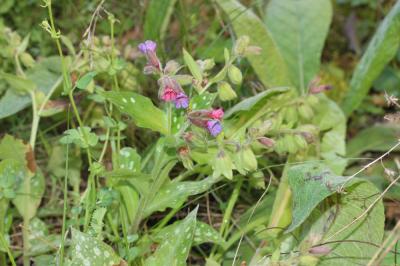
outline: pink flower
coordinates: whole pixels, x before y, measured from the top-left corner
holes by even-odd
[[[167,102],[175,101],[177,97],[177,95],[176,91],[171,88],[167,86],[168,87],[165,87],[162,93],[161,98],[163,100]]]
[[[208,116],[213,119],[220,120],[223,118],[224,114],[224,112],[222,108],[218,108],[220,109],[215,109],[210,112]]]
[[[156,71],[161,69],[161,64],[156,54],[156,47],[157,47],[156,43],[150,40],[148,40],[144,42],[139,44],[138,47],[139,51],[146,56],[148,63],[145,70],[145,74],[153,73]]]

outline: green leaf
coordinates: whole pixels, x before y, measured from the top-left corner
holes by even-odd
[[[347,116],[351,114],[354,110],[358,108],[367,94],[375,79],[379,77],[385,66],[396,54],[398,50],[400,42],[400,3],[398,0],[396,3],[380,25],[369,44],[368,47],[356,68],[350,83],[350,88],[341,105],[342,108]]]
[[[145,39],[149,40],[160,41],[164,40],[165,35],[170,18],[173,11],[176,0],[165,0],[161,1],[157,0],[150,0],[147,8],[146,9],[146,13],[144,25],[144,35]]]
[[[164,241],[160,245],[152,256],[151,256],[145,261],[144,265],[149,266],[171,265],[178,266],[187,266],[186,261],[190,251],[192,244],[196,227],[196,218],[198,207],[188,214],[187,217],[176,226],[175,230],[168,233]]]
[[[200,95],[198,94],[190,98],[190,109],[197,110],[203,109],[207,109],[211,108],[214,101],[217,95],[217,93],[213,93],[205,92]]]
[[[125,147],[120,150],[119,160],[118,158],[120,168],[130,170],[134,173],[140,173],[141,167],[141,158],[140,156],[135,149],[129,147]]]
[[[160,189],[151,202],[147,205],[143,216],[146,217],[157,211],[162,211],[169,207],[173,208],[177,206],[183,202],[190,196],[202,193],[206,191],[215,183],[220,180],[217,178],[209,177],[199,181],[172,182],[171,182]]]
[[[313,120],[313,124],[318,125],[321,135],[321,139],[320,156],[324,159],[326,164],[338,175],[342,174],[348,161],[344,158],[346,151],[345,141],[346,137],[346,118],[339,106],[334,102],[324,95],[320,95],[319,100],[319,104],[314,107],[316,115]]]
[[[124,265],[125,262],[116,254],[112,248],[103,242],[87,234],[81,232],[75,229],[72,229],[72,243],[71,252],[72,260],[71,265],[99,266],[102,265]]]
[[[347,179],[344,177],[334,175],[328,167],[321,163],[312,162],[290,167],[287,173],[289,184],[293,194],[292,203],[292,220],[291,225],[287,228],[286,232],[290,232],[297,228],[311,213],[320,202],[337,191],[335,190]]]
[[[347,157],[352,158],[356,157],[367,151],[376,151],[383,152],[388,150],[394,146],[398,142],[398,138],[400,134],[400,125],[378,124],[371,127],[365,129],[360,132],[349,141],[347,145]]]
[[[193,245],[199,245],[205,243],[215,243],[220,245],[224,244],[225,241],[215,229],[209,225],[205,223],[197,221],[195,230],[194,234]],[[173,233],[184,221],[178,221],[166,227],[165,227],[154,235],[154,240],[161,243],[169,238]]]
[[[26,145],[24,144],[22,140],[14,138],[13,136],[7,134],[1,139],[0,144],[0,159],[2,160],[9,159],[13,159],[19,162],[25,162],[26,158],[26,154],[28,150]]]
[[[21,162],[13,159],[7,159],[0,162],[0,201],[4,198],[11,199],[16,197],[16,192],[21,183],[24,179],[25,175],[26,175],[24,167]]]
[[[18,211],[25,220],[29,220],[34,217],[39,206],[43,195],[45,190],[45,182],[43,174],[39,171],[37,171],[36,174],[30,173],[26,173],[23,181],[19,187],[17,191],[17,196],[12,200],[13,204],[17,207]]]
[[[5,79],[8,84],[10,85],[10,89],[14,90],[17,94],[25,94],[31,92],[35,90],[37,86],[36,85],[32,80],[19,76],[14,75],[8,73],[0,72],[0,78],[1,78]]]
[[[139,94],[132,92],[117,92],[113,91],[105,92],[97,92],[118,107],[121,112],[126,113],[131,116],[137,125],[137,126],[151,129],[159,132],[165,134],[168,132],[167,125],[167,117],[164,112],[153,105],[152,101],[148,98]]]
[[[335,213],[335,217],[332,225],[331,225],[321,242],[330,241],[335,242],[328,245],[332,250],[328,255],[323,257],[321,261],[318,265],[326,266],[359,265],[366,265],[378,248],[374,246],[365,243],[381,244],[384,232],[384,222],[385,218],[382,200],[378,201],[374,208],[344,231],[334,236],[340,230],[351,223],[365,211],[381,194],[376,187],[367,181],[354,180],[346,189],[346,194],[341,195],[338,202],[339,206],[335,204],[326,213]]]
[[[233,27],[234,31],[238,38],[246,35],[250,37],[250,44],[258,46],[262,49],[260,54],[254,55],[248,55],[247,58],[252,66],[257,75],[265,87],[287,86],[291,84],[284,59],[281,54],[272,38],[271,34],[267,29],[262,21],[250,10],[242,5],[239,1],[233,0],[216,0],[218,4],[227,15]],[[284,31],[286,35],[288,32]]]
[[[62,80],[60,76],[54,72],[54,65],[59,64],[59,58],[57,57],[55,58],[45,58],[41,63],[36,64],[34,68],[27,72],[27,78],[35,83],[38,89],[47,95],[48,93],[52,92],[54,87],[56,87],[60,84]],[[0,119],[7,117],[16,113],[22,110],[31,104],[31,97],[28,95],[20,95],[12,90],[10,89],[5,92],[4,96],[0,100]]]
[[[97,74],[97,72],[93,71],[87,73],[79,79],[76,83],[76,87],[79,89],[84,90],[94,78]]]
[[[271,0],[267,7],[265,20],[267,27],[270,32],[286,62],[292,82],[302,93],[305,93],[308,85],[318,72],[320,67],[320,60],[323,47],[329,28],[332,17],[332,8],[330,0],[321,0],[317,1],[311,0]]]
[[[79,127],[76,129],[70,129],[65,131],[63,137],[59,141],[63,144],[71,144],[73,143],[82,148],[86,148],[95,146],[98,142],[98,136],[94,133],[91,132],[91,128],[89,127]]]
[[[202,73],[200,68],[191,55],[184,49],[183,50],[183,58],[185,63],[188,67],[191,73],[196,80],[200,83],[202,82]]]

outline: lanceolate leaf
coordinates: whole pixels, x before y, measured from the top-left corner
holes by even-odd
[[[388,150],[396,144],[400,135],[400,125],[391,125],[380,124],[367,128],[360,132],[349,141],[347,145],[347,157],[354,158],[367,151],[378,151],[383,152]]]
[[[152,102],[149,98],[133,92],[114,92],[116,91],[103,92],[99,91],[98,93],[104,97],[118,107],[122,111],[120,112],[126,113],[132,117],[135,122],[137,126],[151,129],[159,132],[165,134],[168,132],[167,127],[167,117],[165,113],[161,110],[154,106]]]
[[[400,42],[400,1],[397,2],[381,24],[369,44],[368,47],[356,68],[350,83],[350,88],[341,106],[343,109],[346,115],[350,115],[362,102],[362,101],[367,94],[374,81],[380,74],[383,70],[385,66],[396,54],[398,50]]]
[[[191,248],[195,232],[196,227],[196,223],[197,207],[182,221],[176,227],[174,231],[168,233],[164,241],[160,245],[157,249],[155,253],[145,261],[145,266],[154,266],[167,265],[182,266],[187,265],[186,262],[189,252]]]
[[[144,35],[145,39],[157,41],[161,41],[164,39],[167,28],[176,0],[165,0],[161,1],[157,0],[151,0],[148,5],[145,19],[144,28]]]
[[[200,181],[173,182],[166,185],[158,192],[152,202],[147,205],[144,211],[144,218],[156,211],[162,211],[169,207],[173,208],[180,204],[190,196],[202,193],[206,191],[215,183],[220,180],[217,178],[209,177],[205,179]]]
[[[246,35],[250,37],[250,44],[258,46],[262,49],[260,54],[256,55],[249,55],[247,58],[251,64],[262,83],[265,87],[285,86],[290,85],[289,77],[286,68],[285,62],[281,54],[272,38],[270,33],[267,29],[262,21],[250,10],[245,7],[235,0],[218,0],[216,1],[227,15],[237,37]],[[287,35],[287,30],[283,32]]]
[[[125,265],[123,260],[116,254],[112,248],[103,242],[89,235],[74,229],[72,229],[72,260],[71,265],[86,265],[90,266],[105,265]]]
[[[287,64],[290,76],[293,83],[301,92],[305,92],[309,83],[319,71],[321,53],[329,28],[332,16],[331,0],[320,0],[316,1],[312,0],[271,0],[267,7],[265,21],[270,32]]]

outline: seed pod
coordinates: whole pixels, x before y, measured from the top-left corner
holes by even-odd
[[[286,107],[285,114],[285,121],[290,122],[296,122],[298,119],[298,115],[295,107],[291,106],[287,108]]]
[[[316,266],[318,264],[319,260],[317,257],[309,255],[304,255],[300,257],[300,264],[298,265],[303,266]]]
[[[241,174],[244,175],[246,174],[246,171],[244,166],[243,157],[243,149],[240,149],[242,148],[238,146],[234,154],[233,155],[233,159],[236,170]]]
[[[240,70],[240,69],[233,65],[230,65],[228,69],[228,76],[231,82],[236,85],[240,85],[242,82],[242,78],[243,80],[242,74]]]
[[[24,66],[28,68],[33,67],[35,63],[35,61],[29,53],[24,52],[20,55],[20,59]]]
[[[312,109],[309,105],[305,104],[301,104],[299,108],[299,113],[300,117],[304,119],[305,120],[310,120],[314,115],[314,113]]]
[[[218,152],[217,156],[213,162],[213,163],[212,167],[214,171],[213,173],[213,177],[216,178],[222,175],[229,179],[232,179],[233,177],[232,171],[233,165],[228,153],[227,153],[223,150],[222,150]]]
[[[306,149],[307,147],[307,143],[305,139],[300,135],[294,135],[293,137],[299,149]]]
[[[306,98],[306,102],[310,105],[313,106],[318,104],[319,102],[319,100],[317,96],[310,94],[312,95],[308,95]]]
[[[242,153],[243,159],[243,165],[245,170],[248,171],[253,171],[257,170],[257,160],[253,152],[250,148],[244,148]]]
[[[282,154],[286,152],[288,149],[285,141],[284,138],[279,138],[281,139],[278,139],[274,147],[274,149],[278,154]]]
[[[286,134],[284,138],[285,143],[287,147],[288,152],[292,154],[297,152],[298,151],[298,147],[296,142],[295,141],[294,136],[290,134]]]
[[[222,81],[218,83],[218,94],[221,101],[228,101],[236,98],[237,96],[236,92],[234,91],[228,82]]]

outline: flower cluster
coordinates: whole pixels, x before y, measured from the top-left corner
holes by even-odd
[[[161,76],[158,82],[160,86],[159,95],[160,99],[166,102],[173,102],[176,108],[181,108],[186,109],[189,105],[189,99],[178,82],[171,76],[169,75],[169,71],[167,71],[167,66],[164,72],[160,61],[157,56],[156,51],[157,46],[156,43],[150,40],[148,40],[138,45],[139,51],[146,56],[147,60],[147,64],[144,69],[144,74],[158,74]]]
[[[161,100],[165,102],[169,102],[173,103],[177,109],[187,109],[189,106],[189,98],[185,93],[178,81],[174,77],[175,73],[179,69],[179,65],[174,60],[167,63],[164,69],[160,61],[157,56],[156,51],[157,46],[155,42],[148,40],[138,45],[139,51],[147,57],[147,64],[144,69],[144,74],[158,74],[160,77],[158,81],[160,87],[158,95]],[[206,129],[214,137],[218,135],[222,130],[221,120],[222,120],[224,113],[221,107],[220,109],[206,110],[199,110],[188,112],[188,120],[194,125]]]
[[[188,115],[189,120],[192,124],[197,126],[203,128],[207,129],[212,136],[217,136],[222,130],[221,120],[222,120],[224,113],[221,107],[220,109],[206,110],[198,110],[190,112]]]

